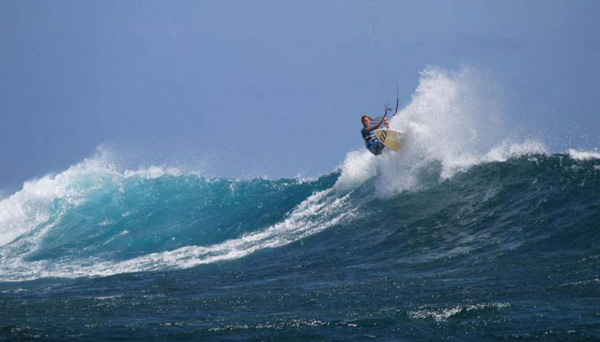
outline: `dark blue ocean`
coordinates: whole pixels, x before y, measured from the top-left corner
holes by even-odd
[[[316,179],[243,180],[208,178],[197,174],[159,168],[120,172],[94,160],[85,161],[59,174],[26,183],[22,190],[0,201],[0,340],[75,340],[338,341],[433,341],[561,341],[600,340],[600,160],[596,153],[565,154],[524,153],[499,161],[482,161],[443,176],[443,165],[437,161],[421,167],[415,182],[386,191],[391,172],[368,157],[362,157],[376,173],[356,176],[362,170],[345,167]]]

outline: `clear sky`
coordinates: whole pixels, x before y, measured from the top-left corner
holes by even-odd
[[[600,1],[378,1],[350,1],[234,1],[89,1],[85,0],[57,1],[1,0],[0,11],[0,189],[11,192],[19,188],[24,180],[61,170],[94,153],[98,145],[108,145],[140,163],[170,163],[202,168],[210,175],[231,177],[317,175],[328,172],[341,162],[348,151],[361,148],[359,116],[366,112],[380,112],[384,101],[394,102],[396,83],[399,87],[401,105],[408,103],[418,83],[420,72],[430,65],[452,70],[468,64],[493,78],[503,90],[509,114],[527,131],[561,137],[550,141],[550,148],[558,152],[571,148],[593,149],[599,147],[600,117]],[[376,42],[384,78],[379,75]],[[378,35],[372,34],[371,17]]]

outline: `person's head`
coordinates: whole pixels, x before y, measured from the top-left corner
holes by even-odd
[[[361,122],[364,128],[365,127],[369,127],[370,125],[370,116],[366,115],[363,115],[361,118]]]

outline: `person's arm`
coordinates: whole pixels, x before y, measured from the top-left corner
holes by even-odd
[[[380,128],[382,124],[381,121],[380,123],[373,125],[366,129],[366,133],[368,133],[372,131]],[[389,128],[389,122],[387,118],[384,118],[383,123],[384,123],[386,128]]]
[[[365,132],[368,133],[379,128],[380,128],[381,124],[382,123],[378,123],[378,124],[373,125],[368,128],[365,129]]]

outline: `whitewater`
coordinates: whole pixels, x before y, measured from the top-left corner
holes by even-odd
[[[505,119],[502,99],[493,82],[468,67],[456,72],[426,68],[411,101],[390,120],[391,128],[407,132],[406,150],[375,157],[365,150],[350,151],[336,170],[313,179],[225,179],[165,166],[130,168],[118,166],[110,150],[101,147],[97,154],[60,172],[26,182],[21,190],[0,200],[0,337],[23,339],[94,339],[118,336],[124,339],[389,340],[591,340],[600,338],[600,152],[593,150],[548,151],[543,139],[519,136]]]

